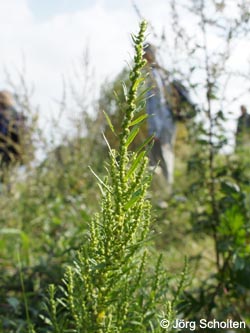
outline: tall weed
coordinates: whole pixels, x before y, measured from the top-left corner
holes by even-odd
[[[135,49],[134,64],[130,74],[130,87],[124,90],[126,105],[120,134],[116,134],[109,118],[107,118],[112,130],[119,140],[119,148],[115,150],[109,147],[109,161],[106,166],[107,175],[103,180],[96,175],[101,193],[101,211],[94,216],[89,224],[88,236],[75,256],[74,263],[67,267],[62,286],[50,285],[44,320],[55,333],[70,332],[96,332],[100,333],[117,332],[161,332],[160,318],[163,317],[171,321],[173,318],[177,295],[170,301],[169,277],[162,267],[162,256],[158,258],[153,268],[149,260],[150,254],[146,247],[149,237],[149,229],[151,221],[151,205],[147,197],[147,191],[150,184],[151,176],[147,170],[148,160],[143,146],[135,152],[130,151],[130,146],[138,133],[142,118],[137,115],[141,109],[143,102],[137,92],[144,83],[141,71],[145,63],[143,59],[143,45],[146,23],[142,21],[138,36],[132,36]],[[185,274],[178,289],[179,294],[184,286]]]

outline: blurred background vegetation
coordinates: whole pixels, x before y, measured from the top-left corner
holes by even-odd
[[[227,63],[230,59],[230,48],[235,40],[249,38],[249,10],[242,1],[237,19],[229,20],[224,13],[228,1],[210,1],[212,12],[207,12],[204,1],[192,1],[191,13],[198,18],[198,28],[204,44],[189,40],[181,28],[174,0],[172,8],[175,21],[176,43],[169,53],[180,52],[183,58],[183,46],[187,47],[184,56],[200,60],[195,64],[187,60],[185,69],[177,64],[172,69],[173,75],[187,84],[197,102],[199,113],[194,120],[178,123],[177,140],[175,147],[176,159],[174,192],[171,196],[164,194],[165,186],[162,175],[154,175],[149,194],[153,207],[152,235],[151,252],[163,253],[163,264],[167,271],[174,275],[182,271],[185,256],[189,263],[189,284],[182,294],[177,310],[180,317],[189,320],[197,320],[201,318],[223,320],[230,318],[250,324],[250,163],[249,144],[226,152],[222,149],[231,145],[225,124],[228,117],[223,82],[237,74],[249,85],[249,74],[239,72],[235,73],[228,72]],[[89,166],[102,178],[105,174],[105,167],[108,156],[108,148],[101,133],[105,133],[111,147],[117,147],[118,141],[109,128],[103,110],[108,114],[115,128],[119,131],[124,105],[122,81],[128,82],[128,70],[124,68],[113,82],[106,82],[102,85],[98,100],[91,102],[95,113],[90,115],[84,101],[88,100],[88,89],[70,89],[76,104],[68,106],[64,101],[59,105],[73,113],[77,109],[78,119],[74,119],[75,136],[64,134],[61,144],[54,144],[59,128],[54,124],[52,138],[45,137],[37,125],[37,108],[32,103],[25,79],[21,78],[19,85],[12,85],[12,89],[19,98],[18,103],[29,119],[33,144],[36,149],[43,149],[43,161],[37,162],[28,150],[24,168],[17,165],[2,171],[5,180],[0,185],[0,332],[26,332],[28,316],[36,326],[43,327],[43,321],[39,315],[43,312],[42,303],[49,283],[59,284],[67,264],[72,261],[75,252],[84,241],[88,231],[87,226],[95,212],[99,209],[100,192],[94,176],[90,171]],[[209,29],[218,29],[225,44],[215,53],[210,53],[206,38]],[[132,148],[136,149],[147,137],[146,122],[141,128]],[[160,35],[156,41],[164,48],[165,39]],[[70,82],[69,86],[77,87],[77,82]],[[173,291],[178,285],[173,282]],[[165,206],[158,205],[164,200]],[[217,15],[212,21],[213,12]]]

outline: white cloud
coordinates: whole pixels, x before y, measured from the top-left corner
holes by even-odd
[[[105,10],[104,8],[97,4],[87,10],[57,15],[46,21],[36,22],[29,9],[25,0],[12,0],[7,2],[2,0],[0,3],[0,11],[2,18],[1,22],[0,37],[3,42],[0,55],[0,64],[10,68],[14,65],[18,68],[22,68],[22,54],[24,54],[27,65],[27,78],[34,82],[39,95],[43,98],[50,97],[58,97],[61,85],[61,75],[69,72],[72,67],[72,63],[79,59],[85,47],[89,45],[90,51],[91,65],[95,67],[99,79],[110,74],[117,73],[122,66],[124,66],[124,61],[127,57],[127,52],[130,48],[129,35],[128,30],[133,31],[137,25],[135,18],[128,12],[116,10],[114,12]],[[12,13],[10,16],[2,14],[5,12]],[[0,84],[3,85],[2,80]]]
[[[15,78],[12,69],[22,69],[24,56],[27,70],[26,75],[27,83],[34,83],[36,92],[35,99],[36,103],[40,104],[43,123],[50,115],[51,110],[58,111],[56,106],[51,106],[51,101],[55,99],[60,100],[62,88],[62,75],[67,77],[73,69],[73,64],[80,60],[85,47],[90,46],[90,65],[94,67],[97,74],[98,84],[107,76],[116,74],[125,64],[125,59],[128,58],[127,52],[130,48],[129,35],[127,29],[132,30],[136,22],[128,12],[116,10],[114,12],[105,10],[99,3],[86,10],[61,14],[44,21],[36,21],[25,0],[14,0],[6,1],[0,0],[0,38],[2,42],[0,57],[0,68],[6,67]],[[5,83],[1,74],[0,88],[5,88]]]
[[[90,56],[90,65],[95,67],[96,79],[99,85],[106,76],[112,77],[124,67],[126,61],[130,59],[132,52],[130,37],[130,33],[138,30],[139,19],[132,6],[132,2],[124,0],[121,4],[116,1],[115,6],[111,6],[111,0],[101,0],[93,1],[93,5],[81,10],[61,13],[39,21],[29,7],[28,0],[0,0],[0,38],[1,42],[0,63],[0,73],[4,66],[10,69],[13,67],[21,69],[24,55],[27,69],[27,82],[33,82],[36,88],[36,102],[41,105],[43,118],[48,117],[51,107],[51,101],[55,99],[59,100],[62,89],[62,75],[67,77],[72,71],[73,65],[80,60],[85,47],[89,46]],[[136,3],[141,10],[141,14],[153,24],[157,34],[161,34],[163,26],[169,26],[170,20],[168,12],[169,4],[167,0],[137,0]],[[187,18],[185,22],[186,26],[192,30],[192,22]],[[2,74],[0,80],[0,89],[5,88]],[[149,40],[154,38],[149,28]],[[212,43],[219,42],[215,39]],[[98,91],[98,84],[95,89]],[[243,54],[239,50],[239,55]]]

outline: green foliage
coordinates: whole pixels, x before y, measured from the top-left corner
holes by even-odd
[[[99,196],[93,184],[93,178],[89,173],[85,153],[91,146],[91,141],[85,142],[82,138],[81,145],[76,142],[68,148],[61,149],[60,156],[58,150],[50,154],[47,160],[37,167],[27,170],[22,177],[13,169],[10,179],[6,179],[6,184],[1,184],[0,205],[1,212],[0,221],[1,228],[0,235],[0,249],[1,255],[0,276],[0,297],[1,301],[0,314],[0,332],[26,332],[26,313],[23,297],[24,293],[20,281],[20,273],[22,274],[25,293],[28,305],[28,311],[32,322],[38,325],[41,321],[38,316],[40,311],[40,302],[49,283],[59,283],[65,265],[71,258],[72,251],[78,248],[86,232],[86,227],[92,213],[96,208]],[[17,258],[17,253],[20,258],[20,266]],[[94,153],[91,158],[96,158]]]
[[[188,5],[187,14],[193,17],[194,26],[198,22],[196,29],[198,33],[194,37],[185,27],[185,23],[180,21],[183,9],[186,5],[186,1],[178,1],[172,0],[172,6],[177,49],[168,48],[169,53],[173,52],[174,56],[173,68],[168,68],[170,72],[178,71],[182,82],[188,80],[198,98],[200,112],[195,122],[189,124],[189,134],[188,143],[190,156],[181,155],[188,159],[187,173],[186,177],[180,173],[180,165],[178,160],[177,170],[176,193],[182,197],[172,198],[168,203],[168,211],[163,213],[161,220],[165,225],[157,226],[157,230],[163,230],[163,235],[160,246],[166,243],[166,238],[173,242],[182,242],[183,250],[187,249],[188,253],[192,255],[192,247],[199,246],[193,258],[192,264],[194,268],[193,279],[193,287],[186,290],[183,295],[183,307],[179,308],[188,319],[213,318],[224,320],[228,318],[249,320],[249,308],[250,300],[249,285],[247,278],[249,271],[249,219],[250,215],[249,194],[249,146],[241,147],[234,153],[224,154],[223,149],[229,147],[229,131],[226,127],[228,116],[228,108],[234,107],[231,102],[237,99],[234,89],[239,73],[235,73],[231,81],[229,60],[233,54],[232,49],[235,41],[250,33],[245,29],[245,25],[249,20],[249,11],[243,4],[239,2],[233,18],[227,15],[227,10],[230,6],[230,1],[223,1],[222,7],[218,9],[219,2],[202,0],[196,1],[190,0]],[[220,42],[220,49],[214,48],[209,37],[216,36]],[[183,49],[187,50],[187,55],[183,58]],[[187,64],[188,57],[190,61],[190,69]],[[172,232],[169,236],[169,225]],[[246,22],[241,18],[246,16]],[[168,34],[168,44],[171,38]],[[217,22],[223,23],[218,27]],[[176,250],[179,245],[174,245]],[[182,61],[186,61],[184,67]],[[161,44],[163,48],[164,39]]]
[[[105,137],[108,139],[109,145],[118,150],[118,144],[117,135],[121,130],[122,122],[123,118],[124,110],[127,106],[128,99],[129,73],[126,67],[121,72],[115,79],[114,82],[108,83],[110,84],[105,83],[101,89],[101,95],[98,102],[99,113],[105,112],[104,113],[107,123],[108,124],[101,124],[104,128]],[[141,84],[142,82],[138,81],[136,89],[139,88],[137,100],[140,105],[137,111],[137,118],[129,125],[132,127],[137,124],[138,126],[135,128],[133,133],[136,134],[133,140],[131,140],[131,150],[136,150],[140,145],[144,144],[146,138],[148,137],[146,119],[147,115],[145,113],[145,93],[147,89]]]
[[[118,150],[109,149],[109,161],[107,165],[108,175],[103,181],[98,177],[99,186],[102,194],[101,201],[101,211],[93,217],[89,226],[88,238],[76,255],[73,266],[68,266],[64,278],[64,285],[59,289],[63,295],[59,296],[54,285],[49,286],[49,301],[46,306],[49,316],[45,319],[54,332],[160,332],[159,318],[164,314],[165,318],[172,320],[175,301],[171,307],[167,296],[169,295],[168,277],[162,268],[162,259],[160,255],[154,269],[150,267],[147,260],[148,254],[145,246],[149,233],[149,228],[151,221],[151,206],[146,194],[151,178],[147,171],[147,159],[143,150],[139,153],[131,152],[129,148],[138,132],[138,125],[143,118],[135,118],[140,108],[137,98],[137,89],[144,82],[141,78],[141,70],[144,65],[142,45],[146,27],[146,23],[142,22],[138,36],[133,36],[136,52],[134,60],[134,66],[130,74],[130,86],[127,96],[127,103],[119,137],[119,146]],[[183,286],[184,281],[182,278],[179,293]]]
[[[249,199],[249,186],[243,184],[244,174],[240,177],[237,171],[237,181],[234,177],[236,166],[236,160],[233,155],[229,157],[216,155],[213,165],[213,178],[211,178],[211,166],[205,158],[204,152],[208,150],[208,145],[204,140],[199,149],[201,156],[196,155],[192,162],[192,170],[189,175],[194,180],[190,182],[190,191],[188,197],[192,204],[189,208],[191,215],[191,220],[194,234],[203,236],[203,238],[210,237],[214,244],[214,249],[206,249],[206,256],[209,256],[212,264],[209,267],[210,273],[206,279],[199,282],[197,287],[189,291],[185,291],[185,302],[191,305],[185,309],[187,315],[192,317],[199,318],[204,314],[208,317],[212,315],[223,320],[229,316],[237,320],[239,314],[246,320],[250,314],[245,310],[249,300],[248,266],[249,264],[249,216],[250,210]],[[211,192],[211,182],[214,182],[214,190]]]
[[[98,107],[97,119],[85,118],[81,122],[88,131],[85,137],[76,137],[51,150],[42,164],[28,169],[22,179],[14,168],[6,177],[7,183],[1,184],[0,205],[0,253],[0,333],[33,332],[32,322],[37,332],[162,332],[159,323],[162,318],[172,319],[177,311],[178,317],[193,320],[204,318],[222,320],[229,318],[249,321],[250,296],[249,273],[250,170],[249,147],[239,147],[236,152],[226,155],[221,152],[227,141],[225,128],[226,112],[224,95],[220,89],[222,77],[226,76],[227,70],[220,65],[226,62],[228,54],[223,52],[211,60],[211,56],[197,33],[198,39],[187,38],[186,31],[175,24],[179,45],[182,38],[186,44],[181,53],[171,48],[171,34],[168,38],[170,45],[165,52],[174,53],[174,66],[173,75],[187,84],[187,75],[182,75],[178,68],[178,56],[184,59],[186,65],[179,67],[187,71],[187,62],[182,52],[187,49],[189,53],[191,87],[199,94],[200,109],[199,120],[185,124],[178,124],[174,194],[166,201],[166,209],[155,205],[162,198],[161,183],[154,184],[152,193],[147,194],[152,175],[148,173],[145,149],[150,143],[151,138],[145,140],[144,85],[135,65],[131,76],[126,70],[109,85],[105,84]],[[182,276],[178,288],[178,279],[171,279],[165,268],[172,272],[178,272],[182,265],[184,254],[188,256],[192,285],[187,287],[185,283],[186,271]],[[203,1],[191,1],[201,27],[217,29],[213,21],[200,17]],[[229,27],[230,40],[240,31],[240,19],[235,27],[233,23]],[[142,54],[136,36],[137,55]],[[47,302],[41,303],[48,286]],[[100,127],[104,128],[104,140],[100,133]],[[177,7],[187,2],[179,0]],[[187,139],[186,125],[190,126]],[[214,7],[217,2],[207,1]],[[223,18],[223,8],[218,12]],[[135,64],[142,64],[138,57]],[[91,175],[88,165],[94,170]],[[181,302],[176,301],[181,293]],[[85,109],[79,101],[80,109]],[[203,62],[206,57],[207,68]],[[106,125],[102,125],[106,116]],[[150,200],[153,205],[153,215]]]
[[[198,319],[204,317],[224,320],[229,317],[236,320],[249,318],[249,314],[245,309],[250,300],[249,285],[247,281],[249,258],[249,218],[250,214],[249,195],[249,182],[246,181],[248,172],[246,161],[233,153],[228,156],[221,154],[221,150],[227,143],[223,127],[226,117],[224,112],[213,107],[211,102],[215,97],[214,93],[220,94],[213,85],[213,95],[209,94],[211,86],[207,87],[207,108],[200,111],[208,116],[208,123],[197,122],[192,129],[194,135],[190,139],[193,145],[192,155],[188,163],[189,185],[187,196],[192,204],[187,206],[190,213],[190,219],[194,234],[200,235],[204,238],[209,237],[213,243],[213,249],[205,249],[206,254],[211,259],[210,273],[204,280],[200,281],[196,287],[184,293],[184,305],[190,304],[184,310],[186,317]]]

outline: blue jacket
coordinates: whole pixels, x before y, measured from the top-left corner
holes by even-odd
[[[151,67],[147,80],[147,83],[149,90],[147,93],[147,98],[146,109],[148,116],[148,128],[149,134],[154,136],[159,139],[162,144],[168,143],[172,143],[176,127],[175,120],[170,108],[167,102],[166,97],[166,91],[167,87],[164,78],[165,78],[165,74],[164,70],[158,67]]]

